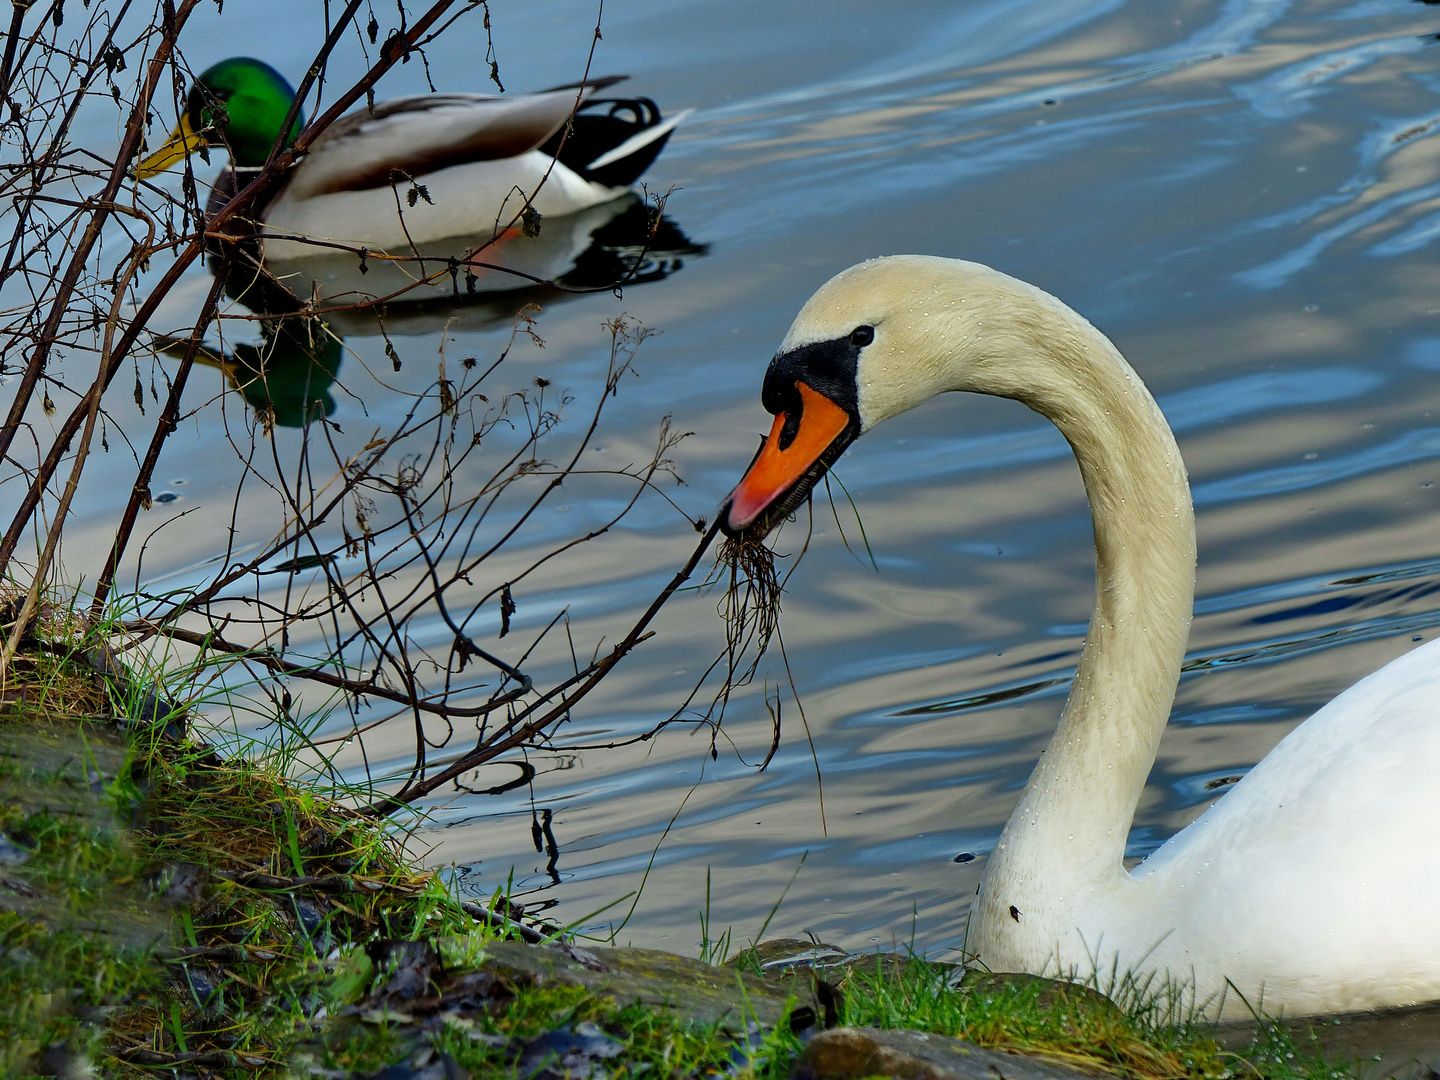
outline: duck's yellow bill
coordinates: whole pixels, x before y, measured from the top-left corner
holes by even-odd
[[[166,143],[135,166],[134,174],[137,179],[145,179],[163,172],[169,167],[199,149],[204,142],[203,138],[195,134],[189,120],[188,114],[182,114],[180,121]]]

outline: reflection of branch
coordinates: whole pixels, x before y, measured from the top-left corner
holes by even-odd
[[[502,740],[488,742],[463,756],[439,772],[417,783],[409,784],[399,792],[370,804],[366,811],[375,816],[385,816],[420,798],[467,771],[524,743],[564,716],[601,681],[611,668],[648,636],[644,632],[659,610],[690,576],[719,530],[720,522],[718,516],[687,561],[650,605],[623,640],[601,661],[592,665],[519,714],[507,727],[511,733]],[[524,724],[519,722],[557,694],[563,694],[560,702],[539,717]],[[564,692],[577,683],[573,692]]]
[[[114,579],[116,569],[128,543],[137,516],[142,506],[147,509],[151,504],[150,482],[163,445],[178,423],[181,396],[201,344],[205,329],[223,293],[225,281],[225,266],[217,271],[203,306],[201,315],[186,344],[180,365],[172,378],[165,405],[116,530],[109,555],[96,584],[91,612],[98,616]],[[97,385],[91,392],[97,405],[103,388]]]
[[[519,775],[507,782],[484,789],[477,789],[461,784],[457,780],[457,787],[476,795],[499,795],[529,784],[537,774],[536,767],[530,762],[526,760],[505,763],[516,766],[519,770]]]
[[[209,227],[216,228],[245,209],[297,160],[311,143],[405,54],[409,48],[455,0],[438,0],[396,45],[382,50],[381,59],[322,115],[308,126],[291,146],[265,164],[250,183],[209,219]],[[65,309],[65,305],[103,222],[102,202],[75,253],[66,280],[52,310],[52,318],[41,335],[9,418],[0,432],[0,459],[6,454]],[[7,564],[45,489],[89,409],[83,400],[60,426],[51,449],[36,474],[0,544],[0,568]],[[204,235],[197,235],[179,254],[136,313],[112,351],[103,385],[108,387],[149,319],[188,267],[204,252]],[[149,99],[182,21],[178,13],[173,23],[167,21],[162,47],[153,59],[144,94],[131,116],[104,200],[111,201],[125,174],[125,165],[138,149]],[[350,0],[321,52],[320,61],[328,55],[364,0]],[[187,16],[198,0],[183,0],[180,10]]]

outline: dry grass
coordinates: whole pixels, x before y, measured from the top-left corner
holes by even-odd
[[[23,709],[49,711],[70,716],[94,717],[108,714],[108,703],[105,686],[86,665],[74,663],[84,634],[84,622],[70,607],[41,602],[23,637],[22,648],[8,668],[0,670],[0,711]],[[8,583],[0,583],[0,637],[8,637],[25,599],[25,592]]]
[[[743,534],[725,539],[720,549],[710,577],[711,582],[725,581],[726,589],[719,611],[726,625],[726,637],[732,682],[745,681],[763,656],[778,626],[782,583],[776,571],[774,552],[761,540]],[[741,676],[741,659],[749,652],[750,659]]]
[[[432,873],[416,870],[393,832],[308,788],[246,761],[224,761],[208,747],[167,737],[163,717],[155,724],[118,726],[111,718],[135,692],[98,673],[88,662],[82,623],[58,616],[38,622],[17,658],[0,715],[0,833],[29,852],[18,865],[0,866],[0,1024],[8,1034],[0,1065],[21,1073],[35,1069],[45,1053],[92,1059],[105,1076],[152,1076],[155,1068],[207,1068],[217,1076],[281,1076],[297,1042],[309,1037],[331,991],[338,956],[373,940],[477,932],[476,917]]]

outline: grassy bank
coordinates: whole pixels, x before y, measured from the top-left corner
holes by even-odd
[[[612,1077],[787,1076],[807,1034],[822,1026],[910,1027],[1045,1056],[1050,1062],[1137,1078],[1347,1075],[1297,1048],[1281,1033],[1243,1054],[1224,1053],[1205,1030],[1139,999],[1122,1008],[1094,993],[1037,980],[967,976],[911,958],[874,958],[763,986],[783,1004],[776,1015],[746,1009],[744,994],[762,992],[759,978],[744,984],[740,1007],[718,1016],[688,1005],[684,986],[666,992],[673,1009],[556,978],[514,959],[522,942],[538,956],[562,957],[575,968],[613,966],[620,951],[537,947],[544,933],[518,923],[503,897],[486,909],[468,902],[409,860],[391,829],[251,761],[224,758],[163,714],[117,723],[146,689],[97,657],[79,622],[51,619],[24,645],[0,694],[0,1060],[6,1075],[279,1077],[293,1075],[418,1077],[557,1076],[596,1068]],[[725,970],[690,961],[691,978],[736,988],[736,966],[761,974],[761,955],[752,952]]]

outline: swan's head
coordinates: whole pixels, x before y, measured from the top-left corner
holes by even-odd
[[[906,411],[947,390],[971,390],[1017,396],[996,360],[1014,325],[1013,313],[1046,294],[980,264],[926,256],[891,256],[860,263],[829,280],[803,307],[771,362],[763,383],[762,404],[775,418],[772,429],[748,471],[720,508],[722,529],[729,535],[763,536],[805,501],[816,482],[855,439],[885,419]]]

